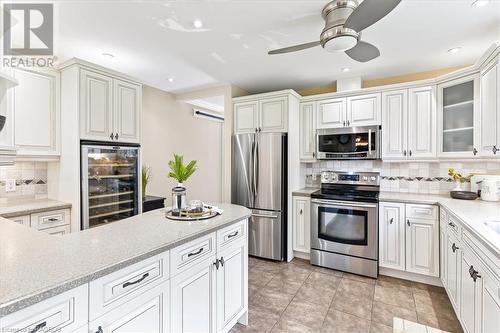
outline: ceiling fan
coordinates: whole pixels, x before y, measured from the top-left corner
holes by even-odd
[[[325,22],[325,26],[320,36],[320,40],[274,50],[268,52],[269,55],[281,54],[303,50],[321,45],[325,49],[330,52],[345,51],[346,54],[353,59],[360,62],[366,62],[378,57],[381,54],[378,48],[371,44],[360,40],[361,36],[361,31],[372,25],[381,19],[393,10],[402,0],[333,0],[326,5],[322,11],[322,16]]]

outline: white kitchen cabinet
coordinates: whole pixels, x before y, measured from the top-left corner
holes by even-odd
[[[500,85],[499,80],[500,74],[500,67],[497,62],[494,62],[481,73],[481,155],[486,156],[500,156],[500,128],[500,96],[499,89]]]
[[[134,143],[140,143],[141,108],[142,100],[142,87],[127,81],[115,79],[113,80],[114,92],[114,117],[113,121],[114,125],[115,141]]]
[[[446,257],[445,267],[446,283],[447,292],[451,302],[456,312],[459,312],[460,306],[460,300],[459,296],[460,286],[461,262],[461,251],[459,243],[456,237],[449,231],[444,242],[444,253]]]
[[[288,98],[286,97],[278,97],[276,98],[265,99],[259,101],[259,132],[287,132]]]
[[[187,332],[216,332],[216,271],[217,273],[215,256],[209,256],[203,261],[171,278],[171,300],[170,304],[171,322],[171,330],[176,333]]]
[[[447,266],[446,255],[446,234],[445,229],[440,228],[439,249],[440,259],[439,263],[440,271],[440,279],[443,286],[444,287],[446,287],[447,283],[447,276],[446,272]]]
[[[479,86],[479,75],[475,74],[443,83],[438,86],[438,153],[439,157],[448,158],[472,158],[479,153],[480,145],[480,122],[479,97],[480,93]]]
[[[375,93],[373,94],[368,94],[349,97],[347,99],[347,126],[366,126],[381,125],[381,93]]]
[[[80,138],[88,140],[98,140],[111,141],[114,137],[113,110],[113,81],[111,77],[81,68],[80,75]]]
[[[324,100],[317,102],[317,129],[332,128],[338,128],[347,126],[346,103],[346,98],[337,98],[333,99]]]
[[[302,103],[300,106],[300,127],[299,138],[300,146],[299,148],[300,160],[304,162],[314,162],[316,157],[316,106],[315,102],[309,102],[307,103]]]
[[[293,223],[292,227],[293,241],[293,250],[298,251],[304,253],[310,253],[310,215],[311,203],[309,197],[295,196],[293,198]]]
[[[30,215],[21,215],[23,216],[19,216],[8,218],[8,219],[12,221],[25,226],[30,227]]]
[[[49,159],[57,159],[60,154],[60,143],[61,137],[60,120],[61,116],[60,111],[59,95],[60,87],[60,76],[57,71],[40,69],[36,71],[24,70],[15,70],[13,74],[15,78],[19,81],[19,85],[13,88],[13,99],[12,104],[14,119],[14,141],[17,151],[17,156],[23,158],[51,160]]]
[[[90,332],[121,333],[139,332],[144,333],[166,333],[170,332],[169,291],[169,280],[155,287],[142,293],[141,295],[108,312],[107,313],[91,322],[89,326]]]
[[[380,203],[379,208],[379,266],[390,268],[401,270],[405,270],[405,203]]]
[[[486,269],[484,269],[480,272],[482,281],[479,303],[479,308],[477,321],[480,333],[500,332],[500,282],[494,278],[493,274]]]
[[[406,220],[407,224],[406,233],[406,271],[431,276],[439,276],[439,233],[437,220],[408,218],[407,216]]]
[[[257,131],[258,125],[258,111],[259,105],[258,101],[253,101],[249,102],[235,103],[234,106],[234,127],[235,133],[239,134],[248,133],[253,133]]]
[[[44,232],[50,235],[57,236],[62,236],[70,233],[71,232],[70,225],[62,225],[64,226],[60,226],[44,229],[39,232]]]
[[[479,307],[478,304],[480,302],[481,286],[482,280],[479,278],[474,279],[471,272],[481,270],[477,264],[478,260],[468,251],[462,249],[461,256],[460,283],[460,311],[459,311],[461,320],[465,333],[472,333],[479,332],[477,319],[478,313],[477,311]]]
[[[217,316],[217,332],[226,332],[230,330],[236,321],[241,315],[244,310],[247,297],[247,291],[245,290],[246,282],[246,276],[245,269],[248,255],[245,250],[245,244],[246,240],[243,239],[235,243],[218,252],[219,266],[216,270]]]
[[[406,158],[407,140],[407,127],[408,93],[407,89],[392,91],[382,93],[382,159],[401,159]]]
[[[413,88],[408,90],[408,118],[407,122],[408,130],[408,159],[431,159],[436,157],[436,109],[435,86]]]

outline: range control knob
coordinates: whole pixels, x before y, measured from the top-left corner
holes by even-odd
[[[363,176],[362,179],[364,181],[368,181],[368,177],[367,176]]]
[[[377,178],[374,176],[373,176],[369,179],[372,181],[376,181]]]

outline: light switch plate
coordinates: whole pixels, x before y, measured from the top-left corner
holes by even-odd
[[[14,179],[5,179],[5,191],[8,192],[15,192],[16,190],[16,180]]]

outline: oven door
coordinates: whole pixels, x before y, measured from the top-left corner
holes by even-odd
[[[377,260],[378,256],[378,204],[374,203],[358,203],[343,201],[321,200],[316,199],[312,200],[311,223],[311,248],[321,250],[355,256]]]

